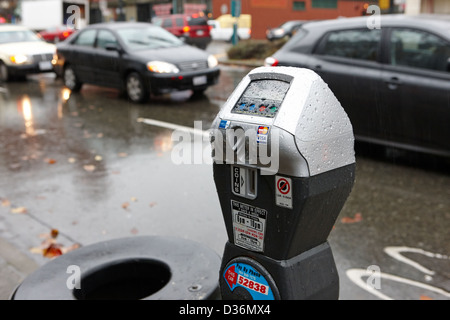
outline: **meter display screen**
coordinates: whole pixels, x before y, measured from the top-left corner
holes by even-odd
[[[264,117],[269,118],[275,118],[290,87],[290,83],[279,80],[258,80],[250,83],[236,105],[231,112],[235,114],[240,114]]]

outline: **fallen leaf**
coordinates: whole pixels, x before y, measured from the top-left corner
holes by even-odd
[[[97,136],[97,138],[103,138],[104,134],[103,136],[103,133],[98,133]]]
[[[92,172],[97,168],[93,165],[84,165],[83,167],[85,171]]]
[[[420,300],[434,300],[432,298],[425,295],[421,295],[420,298]]]
[[[362,217],[361,213],[356,213],[354,217],[354,218],[349,217],[345,217],[341,219],[341,222],[347,224],[356,223],[362,221]]]
[[[59,230],[57,229],[52,229],[50,233],[50,237],[54,239],[56,239],[59,234]]]
[[[128,154],[124,152],[122,152],[118,153],[118,156],[121,157],[127,157],[128,155]]]
[[[132,197],[131,200],[133,202],[137,202],[137,198],[136,197]]]
[[[96,155],[94,159],[97,161],[102,161],[102,157],[100,155]]]
[[[30,252],[37,254],[41,254],[45,257],[51,259],[76,249],[81,246],[78,244],[74,244],[65,248],[62,244],[56,242],[56,238],[58,237],[59,233],[59,229],[51,229],[49,233],[40,234],[39,237],[44,239],[39,247],[34,247],[30,249]]]
[[[57,161],[54,159],[48,158],[47,157],[44,161],[50,164],[55,164]]]
[[[7,199],[2,199],[1,202],[1,206],[4,207],[9,207],[11,204],[9,200]]]
[[[58,244],[51,244],[51,245],[44,249],[42,251],[43,256],[47,258],[53,258],[59,256],[63,254],[62,249],[61,251],[62,246]]]
[[[124,209],[127,209],[129,207],[129,203],[128,202],[124,202],[122,205],[123,210]]]
[[[15,207],[17,208],[12,208],[11,211],[11,213],[16,214],[23,214],[27,213],[27,209],[24,207]]]
[[[155,206],[157,203],[155,202],[151,202],[149,205],[151,208]]]
[[[70,158],[68,158],[68,162],[71,163],[75,163],[76,161],[76,159],[72,157]]]
[[[131,234],[138,234],[139,232],[137,228],[133,228],[130,230]]]

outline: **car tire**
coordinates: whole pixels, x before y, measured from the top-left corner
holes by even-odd
[[[70,65],[67,65],[64,69],[63,77],[64,85],[69,89],[74,92],[76,92],[80,90],[82,86],[82,84],[78,79],[74,70]]]
[[[0,82],[7,82],[10,78],[10,76],[6,64],[0,61]]]
[[[126,78],[125,87],[127,95],[130,100],[135,103],[143,103],[147,101],[149,97],[149,91],[145,83],[140,75],[136,72],[131,72]]]

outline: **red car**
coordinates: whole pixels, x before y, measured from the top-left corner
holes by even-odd
[[[66,26],[61,26],[57,27],[53,27],[43,31],[39,32],[39,34],[44,40],[48,42],[52,42],[56,43],[64,40],[72,34],[76,30],[72,29],[71,29]]]
[[[185,43],[204,49],[207,47],[212,40],[210,32],[211,29],[204,14],[201,13],[197,14],[177,14],[165,16],[160,16],[153,18],[152,23],[165,29],[180,38],[184,39]]]

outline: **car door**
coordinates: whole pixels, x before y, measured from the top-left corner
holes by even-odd
[[[380,51],[382,31],[376,29],[358,28],[332,31],[324,35],[317,45],[312,59],[309,63],[311,68],[319,74],[329,86],[347,113],[352,123],[355,135],[359,139],[372,139],[379,135],[379,113],[380,91],[379,86],[381,79],[382,66],[380,62]]]
[[[94,70],[96,81],[99,85],[110,87],[120,88],[122,84],[121,73],[121,56],[119,43],[115,35],[109,30],[102,29],[98,31],[96,43],[95,65]]]
[[[385,128],[385,138],[397,143],[410,145],[414,149],[420,150],[424,148],[429,152],[446,152],[450,155],[450,74],[449,70],[450,48],[450,42],[435,34],[415,28],[390,28],[388,34],[388,43],[387,50],[388,62],[383,71],[383,90],[382,94],[384,113],[383,124]]]
[[[77,37],[72,43],[68,51],[70,56],[66,59],[68,63],[70,63],[74,69],[79,81],[83,83],[95,83],[95,74],[92,72],[94,67],[94,59],[96,51],[94,46],[96,37],[97,29],[89,29],[80,32],[80,33]]]

